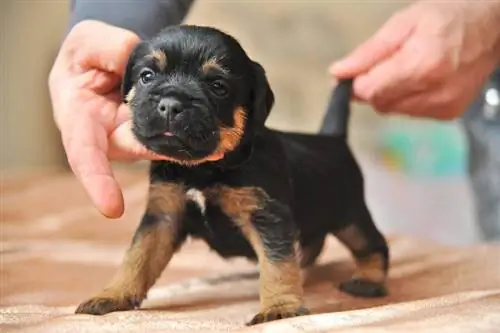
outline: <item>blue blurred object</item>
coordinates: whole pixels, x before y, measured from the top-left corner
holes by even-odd
[[[435,177],[464,176],[467,171],[467,142],[458,122],[417,121],[412,119],[398,119],[389,119],[386,127],[381,131],[380,146],[382,157],[388,166],[415,177]]]

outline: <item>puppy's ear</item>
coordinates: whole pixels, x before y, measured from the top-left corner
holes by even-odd
[[[127,63],[122,81],[121,88],[121,96],[124,103],[128,103],[127,97],[133,87],[135,82],[134,73],[134,66],[137,64],[138,60],[147,55],[149,51],[149,45],[143,41],[136,45],[136,46],[133,50],[129,56]]]
[[[253,102],[252,119],[255,130],[263,127],[267,119],[274,104],[275,99],[274,94],[271,88],[264,69],[259,63],[253,62],[254,79],[253,86],[253,95],[252,93]]]

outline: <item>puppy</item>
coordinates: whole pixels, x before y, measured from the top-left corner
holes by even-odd
[[[352,81],[341,82],[335,91],[327,117],[334,118],[344,131],[336,135],[326,126],[322,134],[314,135],[284,132],[266,128],[265,123],[274,103],[274,95],[262,66],[249,58],[237,40],[214,28],[184,25],[167,28],[154,38],[140,43],[130,56],[122,86],[122,94],[132,110],[133,133],[142,144],[154,153],[167,157],[169,161],[152,161],[150,167],[150,184],[147,207],[118,273],[102,292],[79,306],[76,313],[100,314],[137,308],[146,297],[148,291],[188,236],[202,239],[223,258],[242,256],[258,263],[260,270],[260,310],[248,324],[255,324],[309,313],[304,304],[300,269],[312,265],[321,251],[326,235],[335,235],[352,253],[358,268],[351,279],[341,284],[340,289],[354,296],[385,296],[389,254],[386,241],[374,224],[364,198],[364,187],[362,174],[347,144],[347,122]]]

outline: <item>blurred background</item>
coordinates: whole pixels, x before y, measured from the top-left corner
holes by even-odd
[[[316,0],[290,1],[219,1],[199,0],[195,4],[186,22],[190,23],[215,26],[237,37],[251,56],[265,66],[276,96],[276,106],[268,122],[269,127],[314,133],[319,127],[331,88],[327,68],[332,61],[344,55],[376,31],[393,12],[406,5],[410,1],[322,1]],[[453,244],[464,244],[477,241],[477,232],[473,217],[472,197],[466,174],[467,147],[460,123],[440,123],[393,117],[380,117],[367,106],[355,105],[351,125],[351,142],[366,177],[368,202],[378,224],[384,232],[404,233]],[[69,11],[69,2],[64,0],[2,0],[0,4],[0,117],[0,141],[1,147],[0,166],[3,177],[9,174],[44,168],[66,168],[65,156],[53,119],[47,84],[47,76],[65,32]]]

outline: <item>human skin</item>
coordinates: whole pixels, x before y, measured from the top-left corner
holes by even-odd
[[[451,1],[419,1],[396,13],[370,38],[345,57],[331,66],[328,71],[334,78],[355,77],[354,87],[355,99],[372,105],[379,113],[395,113],[418,117],[446,120],[455,119],[461,115],[478,94],[482,86],[495,67],[500,64],[500,1],[472,0]]]
[[[55,121],[61,133],[62,140],[70,167],[87,192],[92,202],[103,215],[114,218],[121,216],[124,210],[124,203],[121,189],[114,177],[110,164],[110,160],[131,161],[143,159],[158,159],[159,157],[147,152],[145,148],[136,141],[132,134],[130,117],[128,107],[122,103],[119,88],[128,58],[132,50],[139,41],[137,35],[130,31],[96,21],[85,20],[75,25],[71,30],[62,45],[49,76],[49,89],[52,102]]]
[[[143,159],[155,159],[159,157],[150,155],[135,140],[131,134],[128,108],[122,104],[119,92],[119,86],[126,62],[134,46],[142,39],[150,38],[163,27],[181,23],[191,8],[194,0],[130,0],[123,2],[108,0],[70,0],[71,14],[68,22],[70,30],[65,39],[49,76],[49,89],[53,104],[54,118],[60,130],[64,146],[71,168],[89,195],[96,208],[104,215],[111,218],[118,218],[123,214],[124,208],[122,192],[112,173],[110,165],[111,160],[133,161]]]

